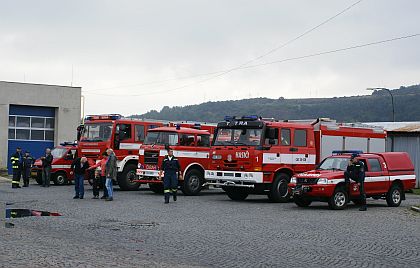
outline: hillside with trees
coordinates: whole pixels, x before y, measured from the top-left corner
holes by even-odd
[[[131,117],[140,118],[156,119],[167,120],[181,120],[215,122],[222,121],[225,115],[258,115],[263,117],[281,119],[306,119],[322,117],[329,117],[344,122],[359,122],[392,121],[392,111],[391,98],[388,92],[384,90],[375,90],[371,95],[327,98],[288,99],[282,98],[276,99],[262,98],[209,102],[181,107],[171,107],[165,106],[159,111],[153,110],[141,115],[134,115]],[[392,90],[394,96],[396,121],[420,121],[420,85],[415,85]]]

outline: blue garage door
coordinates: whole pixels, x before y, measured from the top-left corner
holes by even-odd
[[[23,152],[30,151],[32,156],[37,158],[43,155],[46,148],[54,148],[55,108],[49,107],[26,106],[20,105],[10,105],[9,112],[8,143],[8,155],[9,157],[15,152],[17,147],[21,147]],[[11,174],[11,164],[8,160],[8,170]]]

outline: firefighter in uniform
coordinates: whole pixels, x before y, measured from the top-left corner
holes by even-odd
[[[35,161],[35,159],[31,156],[29,151],[26,151],[24,156],[23,159],[23,167],[22,171],[23,179],[23,183],[24,183],[23,187],[27,187],[29,186],[30,172],[31,168],[32,168]]]
[[[358,209],[361,211],[365,211],[367,210],[366,201],[366,196],[364,188],[365,174],[365,168],[364,163],[356,158],[359,154],[352,154],[346,171],[344,172],[346,185],[348,190],[349,196],[350,198],[350,179],[358,183],[360,196],[359,198],[361,205],[362,206]]]
[[[159,180],[162,176],[162,172],[164,172],[163,185],[164,183],[164,194],[165,204],[169,203],[170,196],[172,192],[174,202],[177,200],[178,177],[178,175],[181,179],[181,170],[179,162],[177,158],[173,154],[173,150],[169,148],[168,153],[163,160],[161,168],[159,172]]]
[[[20,147],[19,146],[16,150],[16,154],[15,152],[11,157],[11,161],[13,173],[12,186],[12,188],[21,188],[19,184],[20,184],[20,179],[22,174],[23,162],[23,158]]]

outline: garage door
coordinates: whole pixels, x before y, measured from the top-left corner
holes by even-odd
[[[46,148],[54,148],[55,118],[55,108],[51,107],[21,106],[23,105],[10,105],[9,110],[8,144],[8,155],[9,157],[15,152],[17,147],[21,147],[23,152],[30,151],[33,157],[37,158],[44,154]],[[8,170],[11,174],[11,164],[8,160]]]

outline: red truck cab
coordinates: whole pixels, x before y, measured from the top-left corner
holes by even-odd
[[[208,125],[198,129],[179,126],[173,127],[161,127],[149,130],[144,143],[140,148],[139,153],[139,162],[136,174],[139,176],[136,182],[141,183],[148,183],[151,190],[157,193],[163,192],[163,185],[162,180],[159,180],[159,170],[162,164],[164,158],[167,154],[167,148],[170,147],[174,152],[174,156],[178,158],[183,176],[179,183],[184,194],[189,195],[196,195],[201,191],[204,180],[204,170],[208,167],[211,134],[213,127]]]
[[[298,206],[303,207],[309,206],[314,201],[328,202],[330,209],[344,209],[349,201],[359,204],[359,184],[351,180],[349,187],[345,185],[344,172],[347,168],[351,155],[349,152],[338,153],[326,158],[321,162],[315,170],[295,175],[291,180],[289,186],[293,194],[294,201]],[[364,163],[365,167],[365,180],[364,185],[367,198],[381,199],[385,199],[388,205],[394,207],[400,205],[401,201],[405,199],[405,191],[414,188],[416,180],[413,163],[411,161],[408,154],[404,152],[388,152],[384,153],[362,153],[356,158]]]
[[[77,144],[70,142],[65,142],[54,148],[51,151],[53,158],[51,173],[51,179],[55,185],[66,185],[74,179],[74,175],[71,171],[71,165],[73,161],[77,156]],[[31,170],[31,177],[35,179],[38,184],[42,184],[42,163],[40,158],[35,161],[33,168]]]

